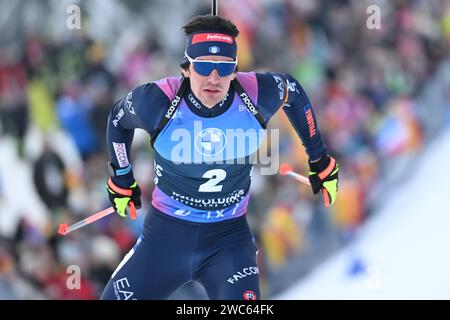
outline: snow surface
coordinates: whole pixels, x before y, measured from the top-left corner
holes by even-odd
[[[411,176],[401,184],[395,186],[383,205],[361,229],[353,245],[342,250],[311,272],[311,274],[275,298],[280,299],[442,299],[450,299],[450,211],[449,207],[450,191],[450,128],[448,128],[426,149],[421,157],[411,169]],[[362,263],[361,272],[352,274],[348,271],[355,265],[356,258]]]

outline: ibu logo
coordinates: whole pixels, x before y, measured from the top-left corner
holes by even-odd
[[[224,149],[226,145],[227,140],[225,135],[223,131],[217,128],[207,128],[198,133],[195,139],[195,146],[198,152],[205,156],[209,156],[211,157],[220,154]]]
[[[216,54],[220,52],[220,48],[216,46],[213,46],[209,47],[209,52],[213,54]]]

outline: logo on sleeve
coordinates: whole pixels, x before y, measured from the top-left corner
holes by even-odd
[[[312,105],[308,104],[304,107],[305,115],[305,116],[307,120],[309,131],[310,138],[311,137],[313,137],[316,133],[316,127],[314,122],[314,118],[312,112],[311,106]]]
[[[127,167],[129,164],[129,160],[128,160],[126,148],[125,143],[119,143],[113,142],[113,146],[118,163],[121,168]]]
[[[276,81],[279,92],[280,100],[282,100],[284,99],[285,91],[285,86],[284,82],[279,76],[273,75],[273,77],[275,80]]]
[[[132,105],[132,100],[131,102],[132,96],[132,91],[128,93],[126,99],[126,106],[130,113],[133,113],[131,114],[136,115],[135,112],[134,107]]]
[[[297,87],[295,82],[291,82],[287,79],[286,78],[287,87],[289,91],[293,92],[297,92],[298,94],[300,93]]]
[[[115,128],[116,126],[117,128],[118,123],[124,115],[124,110],[121,108],[115,118],[112,122]]]

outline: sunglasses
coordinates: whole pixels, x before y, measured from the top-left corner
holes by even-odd
[[[203,60],[199,60],[193,59],[187,55],[185,51],[185,55],[189,61],[193,66],[194,70],[199,74],[203,76],[209,76],[214,69],[216,69],[219,75],[219,76],[223,77],[231,75],[235,71],[237,64],[237,59],[234,61],[221,61]]]

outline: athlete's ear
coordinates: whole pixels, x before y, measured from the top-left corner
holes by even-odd
[[[181,70],[184,77],[186,77],[186,78],[190,76],[190,72],[189,69],[184,69],[182,68]]]

